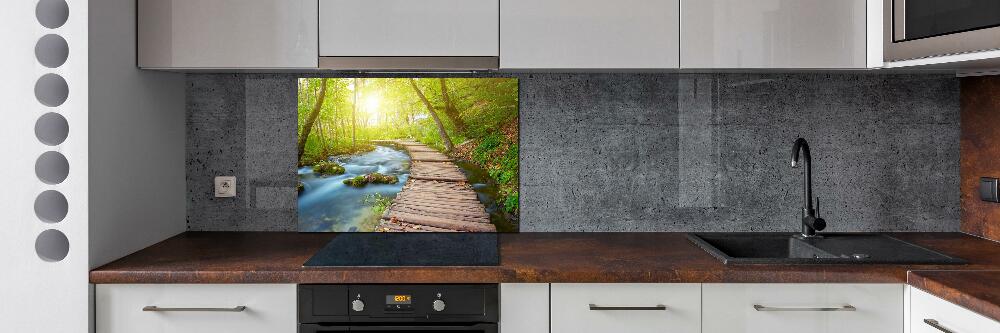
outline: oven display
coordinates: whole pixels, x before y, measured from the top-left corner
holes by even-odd
[[[386,304],[390,304],[394,305],[399,304],[403,304],[407,305],[411,304],[412,299],[411,295],[386,295]]]
[[[413,311],[412,299],[412,295],[406,295],[398,294],[396,295],[386,295],[385,300],[385,311]]]

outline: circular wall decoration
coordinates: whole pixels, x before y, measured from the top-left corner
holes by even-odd
[[[68,255],[69,249],[69,242],[67,237],[60,231],[53,229],[49,229],[40,233],[36,239],[35,246],[36,253],[42,260],[50,262],[57,262],[62,260]]]
[[[68,160],[61,153],[53,151],[47,151],[39,156],[37,160],[36,159],[35,170],[37,177],[43,182],[50,185],[58,184],[62,182],[68,177],[69,167]]]
[[[36,42],[35,51],[36,58],[41,65],[50,68],[55,68],[65,64],[69,53],[67,41],[61,36],[54,34],[49,34],[44,36],[43,36]]]
[[[62,193],[54,190],[46,190],[38,195],[34,203],[34,209],[37,217],[44,222],[53,223],[61,222],[66,216],[68,212],[68,201]]]
[[[54,29],[62,26],[67,21],[69,14],[69,7],[65,0],[39,0],[36,6],[36,18],[41,25],[47,28]]]
[[[68,136],[69,126],[68,122],[65,117],[59,114],[50,112],[43,115],[37,120],[34,128],[35,134],[39,141],[47,145],[52,146],[58,145],[65,141]]]
[[[37,100],[45,106],[56,107],[64,103],[68,97],[68,85],[64,78],[56,74],[50,73],[44,75],[37,80],[34,88],[34,92]]]

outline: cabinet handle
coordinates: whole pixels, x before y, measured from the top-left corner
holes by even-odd
[[[238,306],[230,308],[169,308],[154,306],[146,306],[142,308],[142,311],[153,312],[242,312],[246,310],[247,306]]]
[[[596,311],[605,311],[636,310],[642,311],[651,310],[667,310],[667,307],[665,305],[645,306],[600,306],[593,304],[589,304],[589,309]]]
[[[924,319],[923,322],[928,325],[942,332],[949,333],[955,333],[955,332],[944,327],[940,325],[940,324],[937,320],[931,319]]]
[[[782,311],[786,312],[791,311],[806,311],[810,312],[825,311],[855,311],[857,310],[854,306],[850,305],[846,305],[838,307],[770,307],[756,304],[753,306],[756,311]]]

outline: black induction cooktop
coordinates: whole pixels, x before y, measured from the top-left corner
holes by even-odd
[[[306,267],[370,266],[499,266],[499,235],[495,233],[342,233],[336,235],[329,243],[302,265]]]

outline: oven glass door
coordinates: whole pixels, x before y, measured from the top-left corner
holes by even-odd
[[[362,326],[326,326],[306,324],[300,325],[300,333],[351,332],[380,333],[392,333],[403,332],[412,333],[416,332],[427,333],[498,333],[497,324],[492,324],[482,323],[484,324],[462,325],[414,325],[410,326],[394,325]]]
[[[893,0],[893,13],[895,29],[893,35],[895,41],[908,41],[1000,26],[1000,0]]]

